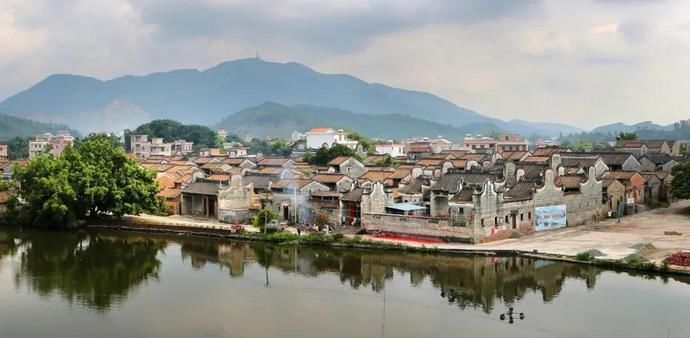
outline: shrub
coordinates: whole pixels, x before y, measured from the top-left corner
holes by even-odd
[[[282,243],[293,242],[298,240],[298,236],[294,234],[287,232],[274,232],[265,234],[260,233],[254,234],[254,236],[262,239],[269,242],[274,243]]]
[[[263,228],[266,223],[277,218],[276,214],[271,210],[269,209],[264,208],[264,209],[259,210],[253,218],[252,221],[252,225],[262,230],[263,232]]]
[[[631,256],[626,259],[627,263],[634,265],[640,264],[641,262],[639,258],[640,257],[635,256]]]
[[[590,252],[580,252],[582,253],[578,253],[575,257],[576,260],[583,261],[592,261],[594,258]]]

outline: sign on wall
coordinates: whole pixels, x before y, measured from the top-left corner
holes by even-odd
[[[539,231],[552,229],[563,228],[566,226],[566,205],[555,205],[549,206],[539,207],[535,208],[535,217],[536,223],[535,230]]]

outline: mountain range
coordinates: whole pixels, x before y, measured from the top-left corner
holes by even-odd
[[[357,114],[377,116],[407,116],[453,127],[461,127],[481,125],[494,129],[520,133],[524,135],[535,134],[552,136],[580,129],[566,125],[533,123],[521,120],[505,121],[480,114],[428,93],[395,88],[376,83],[369,83],[349,75],[321,73],[297,63],[276,63],[253,58],[225,62],[205,70],[183,69],[140,76],[129,75],[105,81],[90,77],[66,74],[52,75],[28,89],[8,98],[0,104],[0,113],[46,122],[65,123],[83,132],[111,129],[115,131],[134,127],[154,119],[173,119],[185,123],[212,125],[236,112],[268,102],[275,102],[291,107],[297,105],[333,107]]]
[[[602,126],[596,128],[591,131],[592,133],[617,134],[623,132],[627,133],[634,132],[640,130],[651,130],[668,131],[673,130],[673,125],[662,126],[654,123],[650,121],[644,121],[639,123],[630,125],[622,123],[615,123]]]
[[[218,128],[223,128],[237,135],[249,135],[257,137],[278,137],[289,138],[292,131],[302,131],[317,127],[326,127],[355,131],[370,138],[387,139],[401,139],[413,136],[427,136],[432,137],[441,136],[452,139],[462,139],[467,133],[475,133],[486,134],[503,131],[489,123],[473,123],[459,127],[441,124],[400,114],[390,114],[372,115],[358,114],[340,109],[306,105],[298,105],[288,106],[271,102],[267,102],[258,106],[248,108],[229,116],[213,127]]]
[[[309,127],[327,126],[355,130],[372,137],[397,138],[444,135],[449,138],[460,138],[466,134],[488,134],[492,132],[514,132],[527,137],[535,134],[548,137],[581,133],[583,129],[565,124],[527,121],[520,119],[505,121],[478,113],[428,93],[397,88],[377,83],[370,83],[349,75],[339,74],[323,74],[296,62],[282,63],[270,62],[257,58],[224,62],[206,70],[182,69],[139,76],[128,75],[109,80],[70,74],[51,75],[33,86],[0,102],[0,136],[13,134],[26,136],[30,133],[63,129],[68,125],[84,134],[94,131],[130,129],[155,119],[173,119],[183,123],[219,126],[253,136],[286,136],[293,130],[304,130]],[[605,133],[632,132],[643,129],[669,131],[674,126],[663,126],[647,121],[632,125],[616,123],[596,128],[592,132]],[[18,132],[12,129],[19,124],[27,127]],[[49,123],[45,125],[24,119]]]
[[[66,130],[71,132],[75,136],[79,135],[76,131],[70,130],[68,126],[64,125],[38,122],[30,120],[7,115],[0,114],[0,140],[6,141],[15,137],[30,137],[37,134],[49,132],[49,133],[56,134],[60,131]]]

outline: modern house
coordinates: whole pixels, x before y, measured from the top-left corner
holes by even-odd
[[[347,137],[348,133],[342,130],[337,130],[330,128],[311,128],[306,134],[306,147],[313,150],[322,148],[323,147],[330,147],[336,144],[342,144],[354,150],[359,142],[350,140]]]
[[[489,153],[509,151],[528,151],[529,142],[516,134],[501,134],[494,138],[480,135],[474,136],[467,134],[463,140],[464,148],[470,150],[477,152],[482,152]]]
[[[387,142],[375,145],[376,150],[376,154],[383,155],[388,155],[392,157],[405,157],[406,155],[405,144],[399,143],[395,143],[391,140]]]
[[[55,136],[49,133],[40,134],[35,136],[35,138],[29,141],[29,159],[33,159],[40,154],[46,153],[50,153],[57,156],[61,154],[66,148],[74,143],[75,138],[67,131],[61,131]]]

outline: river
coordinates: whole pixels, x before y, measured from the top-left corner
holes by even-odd
[[[646,337],[690,337],[690,277],[677,276],[663,277],[608,271],[589,266],[513,257],[464,257],[441,255],[276,246],[259,243],[230,242],[188,237],[106,232],[55,232],[0,229],[0,337],[321,337]],[[514,307],[513,324],[499,316]]]

